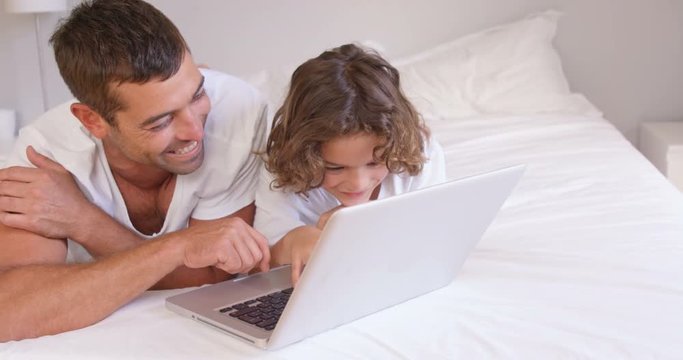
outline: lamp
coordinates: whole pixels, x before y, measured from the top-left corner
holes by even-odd
[[[47,111],[47,96],[44,77],[43,54],[40,41],[40,13],[65,11],[67,8],[67,0],[5,0],[5,12],[9,13],[26,14],[34,14],[35,35],[38,59],[40,84],[41,90],[41,98],[43,111]]]

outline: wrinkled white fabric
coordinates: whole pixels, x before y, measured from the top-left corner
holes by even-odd
[[[431,122],[432,131],[445,150],[449,178],[456,178],[519,163],[527,163],[525,175],[463,267],[457,278],[444,288],[273,352],[260,350],[209,327],[177,315],[164,307],[164,298],[188,289],[146,293],[98,324],[76,331],[30,340],[0,344],[0,357],[11,359],[112,359],[133,358],[156,359],[401,359],[680,359],[683,347],[683,196],[608,122],[600,118],[542,116],[530,118],[495,118]],[[373,294],[352,294],[348,296],[369,296]]]

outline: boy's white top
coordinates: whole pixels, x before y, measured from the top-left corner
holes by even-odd
[[[70,101],[49,111],[21,130],[7,165],[34,166],[26,159],[25,148],[31,144],[38,152],[53,159],[63,165],[74,177],[86,197],[125,226],[145,238],[178,230],[187,227],[190,218],[202,220],[215,219],[231,214],[253,202],[261,161],[254,151],[264,146],[267,133],[266,104],[255,88],[234,77],[211,70],[201,69],[205,79],[204,85],[211,104],[211,110],[206,121],[204,141],[205,150],[204,161],[200,168],[190,174],[178,176],[173,196],[163,225],[159,233],[148,236],[139,233],[132,225],[121,194],[112,175],[100,140],[91,135],[70,112]],[[69,240],[67,260],[73,262],[88,261],[92,259],[85,249],[76,243]]]
[[[270,186],[275,177],[264,169],[260,173],[256,196],[256,213],[254,227],[266,237],[271,245],[275,244],[289,231],[303,225],[316,225],[320,216],[327,211],[341,204],[335,197],[321,187],[308,191],[306,196],[297,194],[279,189],[275,189]],[[432,137],[426,144],[425,154],[428,158],[420,174],[412,177],[406,173],[398,174],[389,173],[382,182],[378,199],[404,193],[446,181],[444,152],[438,142]]]

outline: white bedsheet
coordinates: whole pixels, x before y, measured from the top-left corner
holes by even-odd
[[[92,359],[96,358],[177,359],[221,359],[258,358],[281,359],[456,359],[566,359],[683,358],[683,197],[604,119],[558,116],[541,116],[432,122],[431,128],[446,150],[449,176],[455,178],[518,163],[529,165],[523,179],[470,257],[456,280],[444,288],[274,352],[262,351],[165,309],[164,298],[186,290],[147,292],[100,323],[87,328],[54,336],[0,344],[1,359]]]

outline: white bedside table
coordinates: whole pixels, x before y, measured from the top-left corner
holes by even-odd
[[[640,150],[679,190],[683,191],[683,121],[668,121],[666,122],[649,122],[641,123],[640,132]]]

